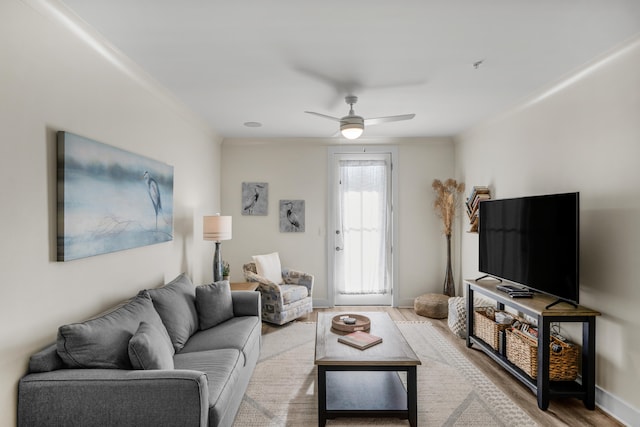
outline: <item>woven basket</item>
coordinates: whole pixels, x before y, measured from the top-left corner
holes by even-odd
[[[507,358],[510,361],[534,379],[537,379],[538,363],[538,352],[537,341],[518,330],[510,328],[506,330],[506,344]],[[578,368],[578,347],[561,341],[551,335],[550,346],[559,345],[559,351],[550,350],[549,379],[553,381],[572,381],[577,378]]]
[[[480,307],[475,309],[474,316],[474,335],[490,345],[494,350],[499,351],[499,332],[511,327],[507,324],[499,324],[495,322],[495,312],[496,310],[491,307]]]

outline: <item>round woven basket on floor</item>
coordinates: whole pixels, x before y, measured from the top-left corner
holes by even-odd
[[[428,293],[430,294],[425,294],[418,297],[414,300],[414,310],[419,315],[431,318],[440,319],[448,318],[448,304],[449,296],[441,294]]]

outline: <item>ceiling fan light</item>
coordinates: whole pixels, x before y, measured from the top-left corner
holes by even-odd
[[[343,123],[340,128],[342,136],[343,136],[347,139],[353,140],[359,138],[363,134],[364,128],[363,124],[359,123]]]

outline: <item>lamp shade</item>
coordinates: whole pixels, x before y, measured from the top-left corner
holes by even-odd
[[[203,216],[203,239],[215,241],[228,240],[232,238],[232,216],[224,216],[217,215],[213,216]]]

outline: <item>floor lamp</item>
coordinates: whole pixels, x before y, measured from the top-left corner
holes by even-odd
[[[213,261],[213,281],[216,282],[222,280],[222,261],[220,247],[220,242],[223,240],[230,240],[232,237],[232,216],[221,216],[219,214],[212,216],[203,216],[203,240],[215,241],[215,249]]]

